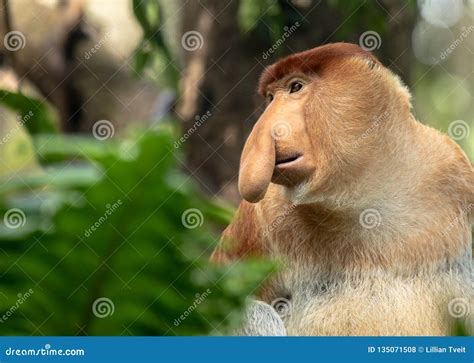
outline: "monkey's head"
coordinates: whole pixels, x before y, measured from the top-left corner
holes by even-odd
[[[370,53],[353,44],[336,42],[289,56],[268,67],[260,77],[259,92],[267,101],[266,109],[256,123],[243,149],[239,174],[239,190],[243,198],[250,202],[257,202],[263,198],[271,182],[284,186],[289,191],[304,187],[307,193],[317,193],[325,190],[334,178],[343,179],[354,177],[363,170],[371,159],[388,141],[383,135],[393,114],[408,116],[410,112],[409,94],[396,77]]]

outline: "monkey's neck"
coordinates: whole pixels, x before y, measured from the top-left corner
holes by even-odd
[[[439,193],[441,187],[439,178],[434,178],[440,171],[440,166],[445,164],[446,155],[454,157],[452,151],[445,144],[437,132],[417,123],[411,114],[407,120],[391,120],[390,125],[380,137],[377,143],[367,148],[366,162],[363,167],[356,166],[353,171],[347,171],[348,167],[344,167],[334,179],[329,181],[329,187],[303,203],[312,204],[318,209],[322,206],[327,209],[338,213],[351,215],[358,214],[367,209],[373,208],[401,222],[406,217],[411,218],[411,214],[406,212],[408,208],[418,210],[420,206],[425,210],[424,214],[432,212],[439,213],[430,209],[435,202],[445,203],[450,198]]]
[[[450,175],[454,170],[442,170],[447,158],[456,159],[454,151],[436,131],[427,129],[420,124],[412,124],[413,130],[398,130],[389,149],[373,158],[373,163],[368,166],[357,180],[344,186],[345,192],[325,195],[299,207],[297,211],[299,219],[309,220],[307,232],[320,256],[330,261],[338,260],[340,256],[334,256],[333,252],[345,257],[340,260],[341,266],[349,261],[353,264],[359,262],[359,266],[369,266],[413,270],[413,268],[440,268],[439,263],[447,265],[454,264],[466,250],[466,224],[453,222],[460,215],[459,197],[446,192],[446,179],[441,179],[439,175]],[[425,137],[427,132],[430,137]]]

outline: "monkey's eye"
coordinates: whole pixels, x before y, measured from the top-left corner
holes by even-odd
[[[302,89],[303,85],[301,82],[297,81],[290,83],[289,93],[293,93],[297,92]]]

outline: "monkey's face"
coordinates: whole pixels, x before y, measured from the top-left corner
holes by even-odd
[[[384,84],[384,70],[374,66],[376,59],[355,45],[344,44],[335,49],[334,45],[325,46],[291,56],[271,66],[268,71],[270,80],[266,82],[259,92],[268,99],[266,109],[256,123],[245,145],[242,153],[239,176],[239,190],[243,198],[250,202],[257,202],[264,197],[270,182],[284,186],[288,192],[297,191],[299,197],[306,197],[300,193],[310,195],[327,190],[327,185],[337,185],[340,180],[351,176],[363,169],[370,157],[370,150],[374,150],[371,142],[378,142],[375,137],[379,130],[374,118],[382,115],[387,103],[386,98],[387,90]]]
[[[253,130],[247,141],[242,154],[239,179],[239,189],[244,199],[255,202],[263,198],[270,182],[283,185],[289,188],[294,187],[311,177],[316,167],[314,155],[316,155],[311,139],[308,122],[308,107],[313,91],[313,77],[303,74],[291,74],[269,85],[266,92],[267,105],[265,110],[255,125]]]

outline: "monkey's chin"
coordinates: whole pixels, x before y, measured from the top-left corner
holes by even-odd
[[[311,202],[309,197],[310,191],[311,186],[309,181],[305,181],[294,186],[288,187],[283,187],[283,191],[285,198],[289,200],[293,204],[297,205],[306,204]]]
[[[290,188],[297,187],[298,185],[303,184],[310,178],[314,171],[314,167],[305,161],[304,157],[300,157],[290,162],[275,165],[271,181],[275,184],[281,185]]]

